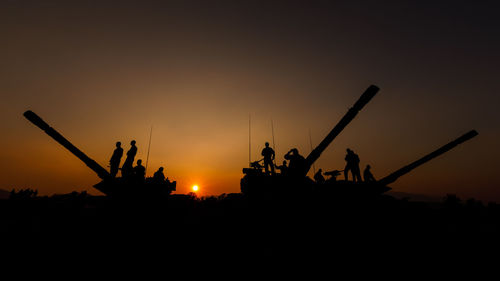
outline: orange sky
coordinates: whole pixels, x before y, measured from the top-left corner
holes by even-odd
[[[145,159],[150,126],[154,127],[148,174],[164,165],[168,178],[178,181],[178,193],[186,193],[193,184],[198,184],[202,195],[238,192],[242,168],[248,166],[248,115],[252,116],[252,159],[257,159],[265,141],[271,141],[271,119],[274,123],[278,160],[289,148],[296,147],[306,156],[310,150],[308,130],[316,146],[370,84],[377,84],[382,90],[325,152],[315,165],[326,170],[343,168],[345,148],[349,147],[359,154],[362,166],[370,164],[376,177],[382,177],[472,129],[479,130],[479,136],[402,178],[392,185],[394,190],[442,197],[449,192],[460,196],[500,201],[498,169],[500,126],[497,74],[500,24],[487,7],[456,5],[454,9],[405,3],[385,7],[369,5],[316,3],[310,5],[277,1],[272,6],[255,0],[239,6],[223,0],[211,5],[191,1],[187,4],[151,2],[140,4],[132,1],[117,5],[107,2],[65,4],[54,1],[49,4],[12,2],[2,4],[0,32],[5,43],[0,46],[0,95],[0,129],[3,133],[0,142],[0,189],[35,187],[43,194],[64,193],[76,190],[93,191],[92,186],[100,180],[75,157],[22,117],[24,110],[32,109],[89,156],[106,168],[116,141],[122,141],[126,151],[130,140],[135,139],[139,147],[138,158]]]

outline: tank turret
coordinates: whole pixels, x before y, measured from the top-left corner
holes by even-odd
[[[158,182],[149,177],[144,183],[134,182],[128,181],[121,178],[115,178],[111,177],[110,173],[96,162],[80,150],[53,128],[48,125],[45,121],[36,114],[29,110],[24,113],[25,118],[38,127],[78,158],[98,176],[102,181],[94,185],[96,189],[107,195],[119,196],[126,195],[136,196],[140,194],[153,197],[159,194],[167,195],[176,189],[176,181],[171,182],[169,181]]]
[[[285,177],[284,173],[270,176],[264,174],[261,168],[252,167],[243,169],[244,176],[240,183],[241,191],[246,194],[260,194],[268,192],[272,193],[276,193],[284,189],[290,190],[293,189],[301,193],[306,186],[311,186],[312,180],[306,177],[307,174],[314,162],[319,158],[321,154],[351,121],[356,117],[358,113],[376,94],[379,90],[378,86],[371,85],[341,119],[322,141],[305,159],[298,169],[290,170]]]
[[[279,174],[271,176],[263,173],[261,168],[255,168],[255,167],[243,169],[245,175],[241,181],[241,189],[244,194],[256,194],[261,195],[267,193],[300,192],[314,191],[324,194],[331,194],[339,197],[346,196],[353,196],[358,197],[379,195],[392,189],[386,185],[393,183],[402,176],[410,172],[417,167],[448,151],[460,144],[478,135],[474,129],[453,141],[426,155],[418,160],[409,164],[378,181],[360,182],[353,182],[342,180],[337,181],[334,177],[323,183],[315,183],[306,176],[312,165],[321,155],[321,154],[350,122],[356,117],[358,113],[376,94],[380,89],[376,86],[372,85],[366,90],[358,100],[320,143],[305,159],[299,170],[293,174]],[[337,170],[335,175],[341,174]]]

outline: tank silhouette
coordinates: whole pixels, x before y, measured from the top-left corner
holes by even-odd
[[[244,176],[240,182],[241,192],[247,195],[264,197],[278,195],[311,192],[333,192],[336,194],[346,194],[360,196],[370,196],[382,194],[392,189],[386,186],[394,182],[402,176],[410,172],[417,167],[450,150],[456,146],[474,137],[478,134],[474,129],[453,141],[447,144],[404,167],[377,181],[371,182],[354,182],[342,180],[337,180],[333,177],[321,184],[315,182],[306,175],[314,163],[331,143],[350,122],[355,118],[358,113],[376,94],[379,90],[378,86],[371,85],[361,96],[316,148],[315,147],[306,158],[302,170],[292,175],[267,175],[262,171],[262,167],[255,162],[251,162],[251,167],[243,169]]]
[[[109,196],[116,197],[132,197],[136,198],[140,197],[157,198],[162,198],[169,195],[171,192],[176,190],[176,181],[170,182],[171,181],[157,182],[151,178],[147,178],[144,182],[125,180],[122,178],[115,178],[111,176],[109,172],[95,161],[89,157],[70,142],[58,132],[47,124],[47,123],[36,114],[29,110],[23,114],[25,118],[45,132],[48,135],[64,147],[89,167],[102,181],[94,185],[94,188]]]

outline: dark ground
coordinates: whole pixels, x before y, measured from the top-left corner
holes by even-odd
[[[472,199],[464,202],[451,195],[439,203],[412,202],[385,196],[354,200],[350,198],[333,198],[328,196],[268,198],[264,200],[249,199],[240,194],[229,194],[216,197],[199,198],[189,195],[173,195],[166,201],[146,202],[116,201],[103,197],[74,193],[61,196],[0,200],[0,230],[5,245],[24,257],[38,257],[38,262],[49,262],[58,266],[68,263],[91,269],[111,269],[113,264],[121,265],[112,274],[124,275],[137,271],[141,274],[158,273],[168,276],[176,276],[175,280],[191,279],[200,276],[228,277],[237,280],[252,276],[258,279],[280,279],[301,274],[307,279],[321,279],[325,276],[336,276],[340,272],[351,274],[394,275],[399,268],[417,274],[433,269],[448,270],[446,264],[450,263],[453,270],[463,270],[462,262],[470,268],[472,264],[486,257],[489,262],[497,262],[496,242],[500,232],[500,204],[485,205]],[[239,273],[232,275],[233,269]]]

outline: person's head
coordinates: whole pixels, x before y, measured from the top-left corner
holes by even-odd
[[[142,160],[140,159],[137,160],[137,165],[141,165],[142,164]]]
[[[371,167],[372,166],[368,165],[367,164],[366,169],[370,169]]]
[[[291,152],[295,155],[299,154],[298,153],[298,149],[297,148],[293,148],[292,150],[291,148]]]
[[[349,148],[347,148],[346,151],[348,154],[353,152],[352,151],[350,148]]]
[[[284,160],[283,163],[284,166],[288,165],[287,164],[286,160]]]
[[[133,146],[137,143],[136,142],[135,140],[132,140],[130,144]]]
[[[318,171],[319,172],[321,173],[322,171],[321,167]]]
[[[159,170],[161,172],[165,169],[162,167],[160,167]]]
[[[265,147],[269,147],[269,142],[266,142],[265,145]]]
[[[117,148],[121,147],[121,142],[117,141],[119,142],[116,142],[116,146]]]

